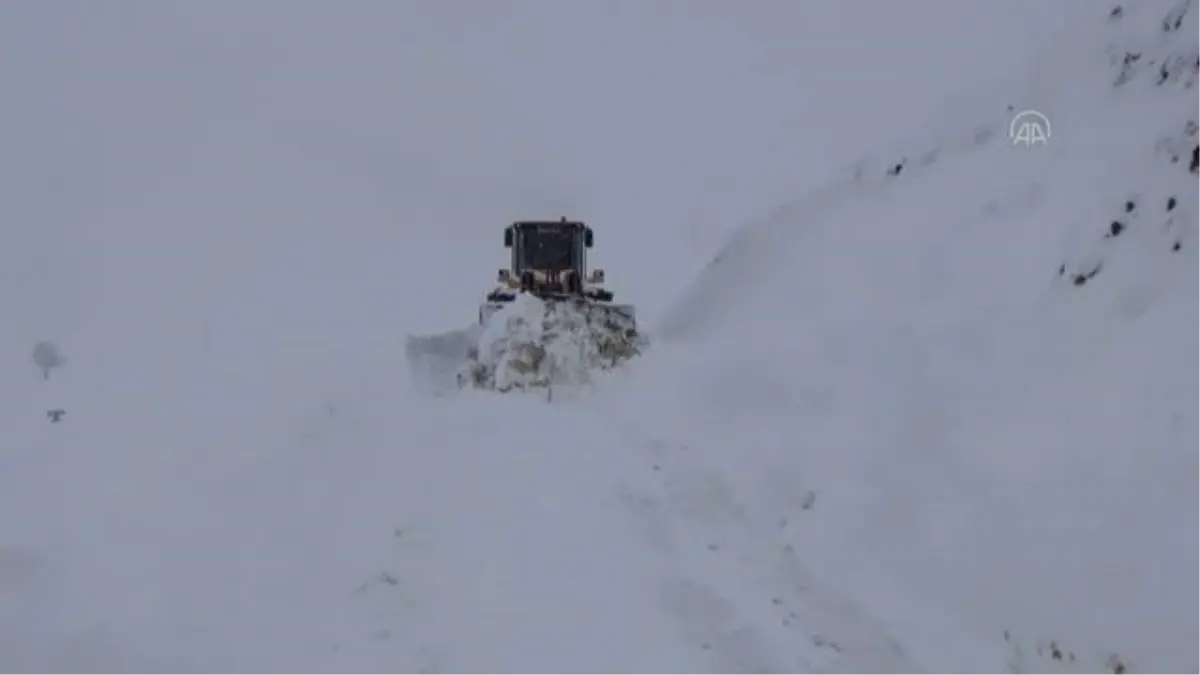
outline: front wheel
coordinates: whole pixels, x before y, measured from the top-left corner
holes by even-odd
[[[581,295],[583,291],[580,276],[577,274],[572,272],[567,275],[566,282],[566,289],[569,294],[577,295]]]

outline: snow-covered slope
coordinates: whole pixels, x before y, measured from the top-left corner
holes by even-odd
[[[1038,643],[1055,640],[1086,669],[1101,669],[1112,652],[1143,670],[1194,670],[1197,666],[1197,349],[1196,173],[1188,170],[1196,135],[1197,9],[1190,1],[1096,8],[1038,61],[1029,87],[998,92],[988,113],[935,129],[871,158],[734,239],[684,297],[662,330],[704,366],[673,366],[647,399],[675,401],[679,423],[708,453],[707,460],[771,537],[805,552],[805,564],[867,605],[934,669],[997,668],[985,646],[1011,642],[1018,667],[1045,669],[1058,664],[1034,661]],[[1046,146],[1014,146],[1006,135],[1014,110],[1041,110],[1054,122]],[[801,520],[790,519],[784,495],[801,488],[813,489],[819,507]],[[646,389],[628,387],[613,404],[637,417]],[[699,429],[682,419],[722,420]],[[963,649],[963,632],[980,640]]]
[[[9,442],[0,451],[0,670],[251,671],[799,671],[1196,670],[1196,176],[1187,167],[1195,131],[1196,3],[1144,2],[1115,14],[1093,3],[913,1],[861,21],[861,3],[760,5],[744,16],[719,3],[567,7],[508,2],[482,14],[361,5],[331,15],[315,2],[261,3],[234,22],[211,5],[82,12],[60,28],[31,3],[0,23],[1,47],[27,59],[41,33],[78,47],[97,34],[125,36],[92,61],[55,49],[52,76],[20,90],[63,98],[21,97],[25,127],[52,118],[79,137],[40,150],[92,162],[12,168],[10,216],[53,226],[0,251],[9,314],[0,415]],[[405,378],[404,336],[469,322],[499,250],[499,228],[523,209],[580,210],[597,228],[603,266],[652,331],[652,350],[581,395],[552,401],[474,391],[434,396]],[[1054,122],[1047,147],[1015,148],[1005,138],[1014,111],[1036,107]],[[25,360],[34,340],[61,339],[70,363],[44,383]],[[540,83],[581,104],[570,119],[540,115]],[[735,232],[727,223],[786,190],[799,199]],[[935,116],[897,145],[855,158],[932,107]],[[698,277],[687,266],[722,232],[731,241]],[[1037,60],[998,46],[1016,40],[1052,46]],[[328,35],[354,35],[343,50],[320,49]],[[270,54],[254,52],[264,33],[280,37]],[[58,425],[43,416],[49,406],[68,410]],[[857,29],[867,54],[841,36]]]

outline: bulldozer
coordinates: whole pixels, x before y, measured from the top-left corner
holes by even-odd
[[[535,385],[542,381],[546,364],[559,380],[567,370],[611,368],[639,354],[647,340],[639,333],[633,306],[613,303],[614,293],[605,286],[605,270],[587,268],[587,254],[595,239],[591,228],[584,223],[563,218],[556,220],[514,221],[504,229],[504,246],[512,251],[509,267],[498,269],[496,284],[479,307],[477,322],[465,328],[434,335],[409,335],[405,346],[411,373],[438,389],[462,388],[467,385],[503,390],[510,385],[495,382],[500,369],[502,379],[515,372]],[[519,312],[501,323],[488,321],[497,313],[520,299],[536,299],[542,314],[532,338],[518,326],[534,329]],[[573,352],[571,357],[562,362],[562,349]],[[549,350],[558,355],[546,358]],[[526,377],[517,371],[530,370]]]
[[[635,309],[629,305],[614,304],[614,293],[605,286],[604,269],[587,269],[587,253],[594,243],[593,230],[583,222],[562,217],[558,220],[517,221],[504,228],[504,247],[511,250],[510,266],[498,270],[496,285],[479,309],[478,322],[484,325],[490,317],[522,293],[528,293],[548,303],[572,303],[584,309],[589,316],[598,317],[611,327],[619,327],[629,338],[637,334]]]

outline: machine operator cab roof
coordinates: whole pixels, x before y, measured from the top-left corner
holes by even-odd
[[[512,272],[518,277],[524,270],[537,270],[555,272],[574,270],[582,275],[586,269],[586,250],[594,245],[592,229],[581,221],[569,221],[564,218],[557,221],[517,221],[504,230],[504,247],[512,249]]]

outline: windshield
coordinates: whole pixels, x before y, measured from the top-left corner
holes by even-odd
[[[556,230],[531,230],[524,233],[522,248],[522,265],[524,269],[563,270],[575,268],[574,233],[570,231]]]

